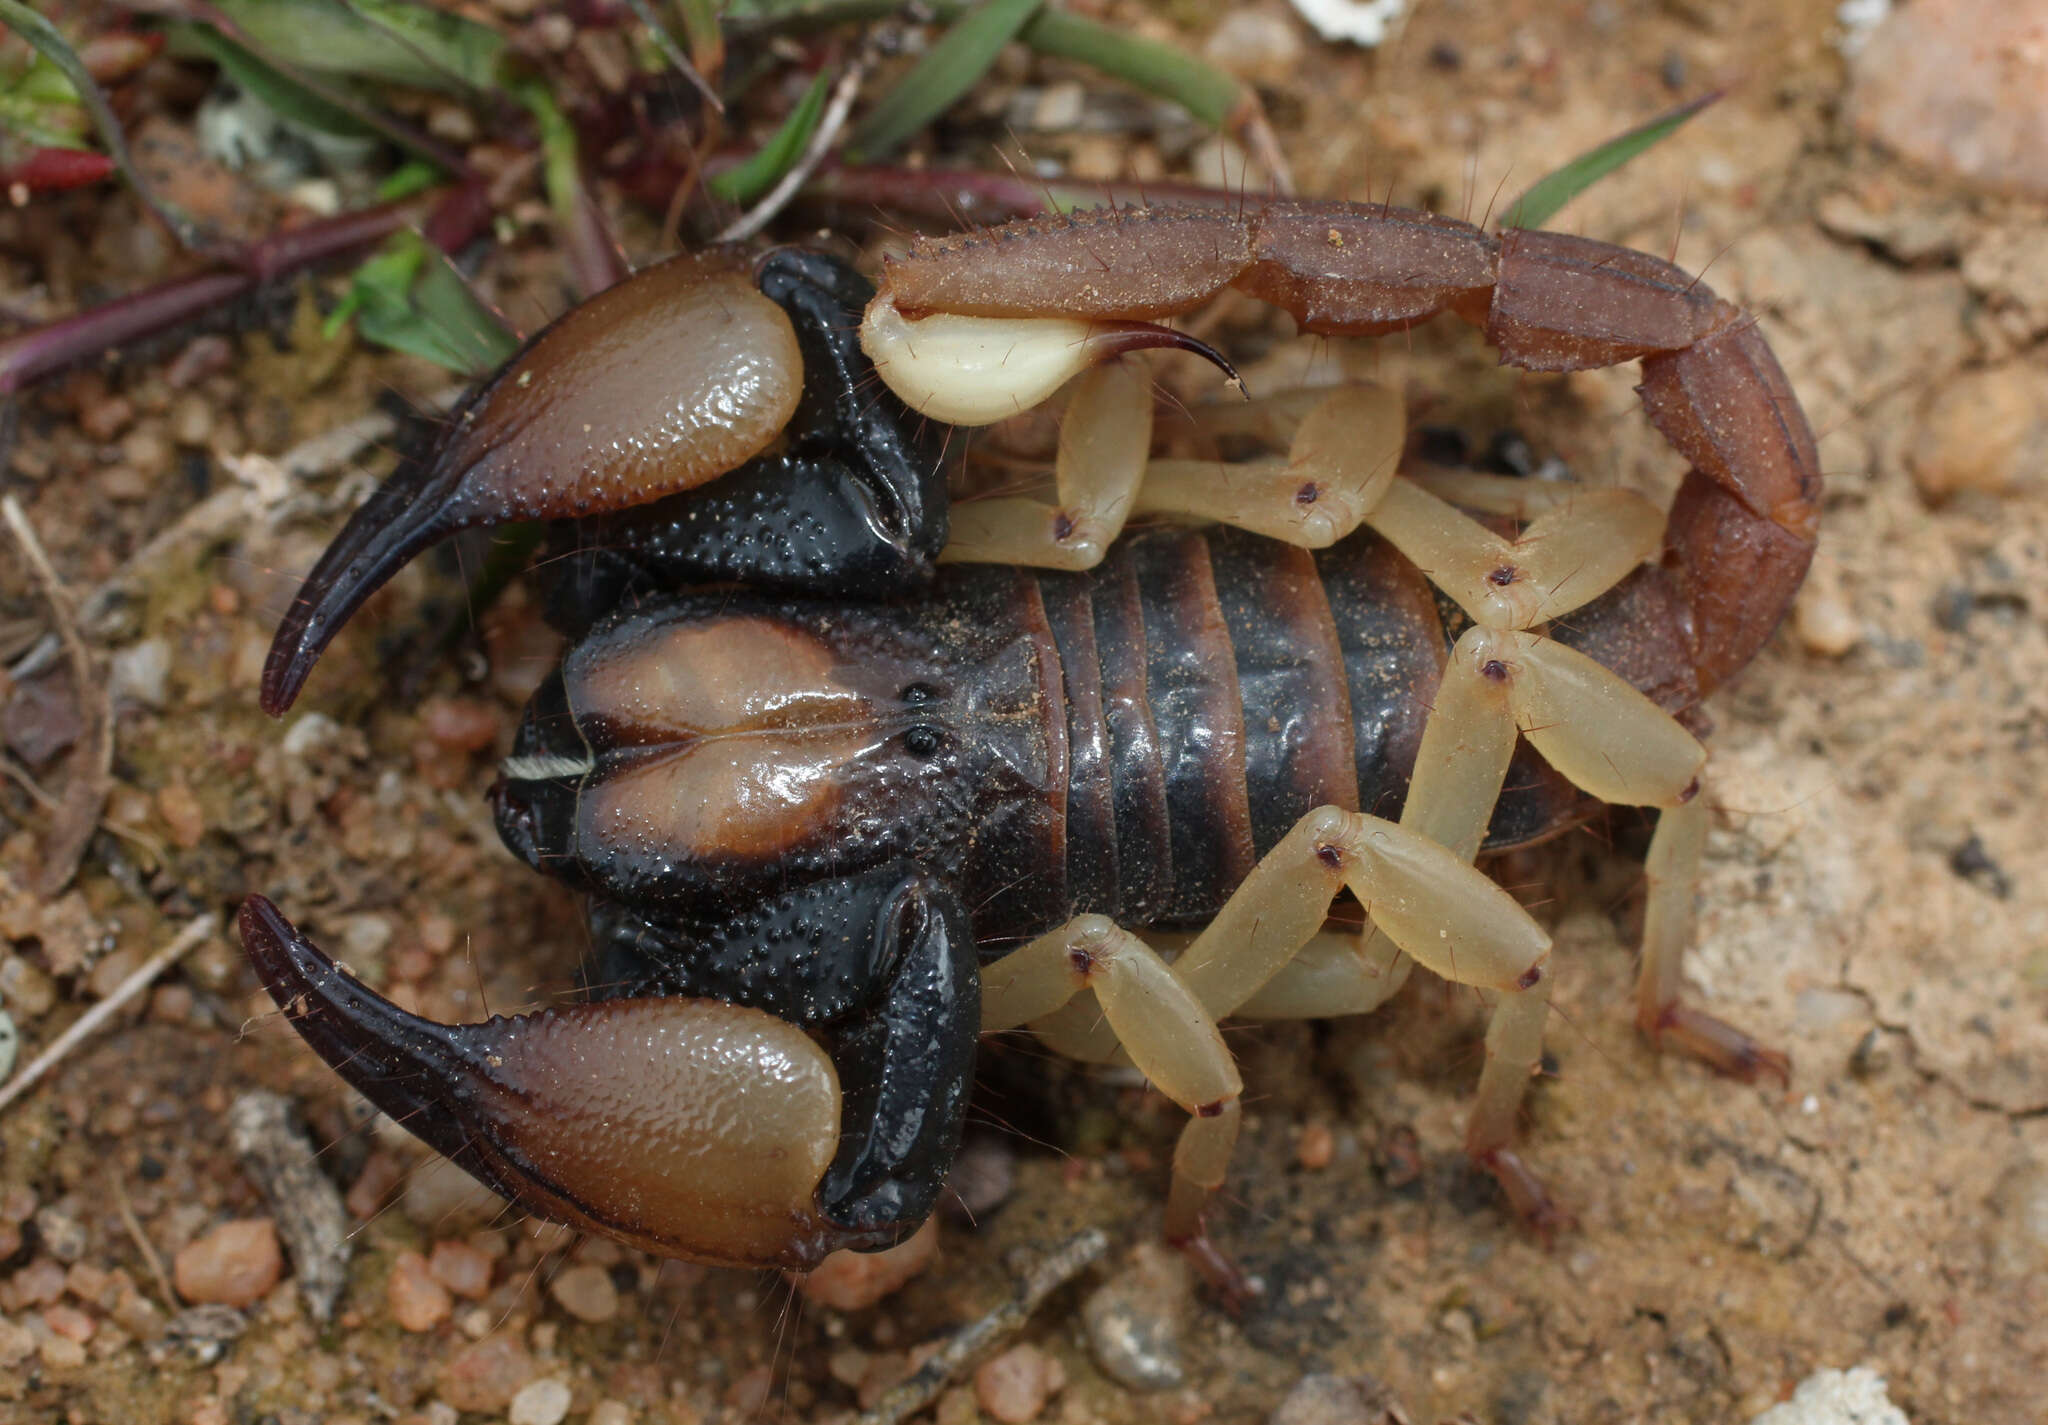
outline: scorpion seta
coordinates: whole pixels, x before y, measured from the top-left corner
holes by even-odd
[[[804,250],[686,254],[645,270],[542,330],[360,508],[318,563],[276,635],[261,695],[280,714],[339,625],[406,560],[454,530],[514,520],[557,521],[550,615],[575,641],[528,706],[492,794],[499,833],[517,855],[589,894],[584,1002],[454,1027],[413,1017],[350,978],[259,896],[241,912],[242,938],[268,989],[313,1049],[394,1119],[524,1209],[655,1252],[720,1264],[810,1266],[832,1249],[889,1245],[929,1214],[954,1156],[980,1034],[1026,1025],[1063,1054],[1132,1063],[1190,1115],[1173,1160],[1165,1233],[1224,1274],[1201,1220],[1238,1137],[1240,1082],[1217,1021],[1358,1014],[1386,1002],[1414,964],[1484,991],[1492,1012],[1467,1149],[1539,1226],[1562,1216],[1513,1145],[1548,1006],[1548,935],[1472,861],[1580,823],[1600,801],[1657,808],[1636,1016],[1644,1034],[1739,1076],[1786,1072],[1786,1060],[1678,997],[1704,836],[1703,749],[1679,718],[1747,662],[1779,622],[1812,556],[1821,487],[1811,429],[1755,322],[1667,261],[1580,237],[1477,226],[1382,205],[1275,202],[1245,210],[1154,208],[1074,214],[913,243],[873,287],[840,260]],[[1197,409],[1210,432],[1275,452],[1232,462],[1154,458],[1144,347],[1208,348],[1160,325],[1230,287],[1283,307],[1311,334],[1378,336],[1450,311],[1480,327],[1505,364],[1553,373],[1640,359],[1647,415],[1691,465],[1668,514],[1634,493],[1439,471],[1400,476],[1405,421],[1396,395],[1357,384]],[[1051,503],[1015,496],[960,502],[947,516],[946,431],[1026,410],[1066,387]],[[1330,926],[1331,899],[1348,889],[1368,915],[1362,930]]]

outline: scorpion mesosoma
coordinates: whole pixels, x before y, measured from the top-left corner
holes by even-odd
[[[1812,554],[1821,487],[1811,431],[1756,323],[1667,261],[1598,242],[1377,206],[1279,202],[1245,209],[1104,210],[913,243],[873,288],[839,260],[796,249],[678,256],[573,309],[535,338],[357,512],[310,575],[274,641],[262,697],[280,714],[341,622],[413,554],[457,529],[525,518],[558,521],[552,617],[578,639],[530,704],[493,794],[500,834],[517,855],[590,893],[586,1002],[453,1027],[410,1016],[349,977],[258,896],[241,913],[243,940],[270,992],[314,1049],[393,1118],[524,1208],[669,1256],[804,1268],[832,1249],[890,1244],[929,1214],[955,1152],[979,1033],[1027,1025],[1068,1054],[1130,1061],[1190,1115],[1174,1158],[1165,1232],[1220,1271],[1201,1219],[1238,1136],[1240,1084],[1218,1020],[1355,1014],[1385,1002],[1415,963],[1484,991],[1493,1008],[1467,1149],[1539,1225],[1558,1214],[1513,1141],[1548,1008],[1547,935],[1472,860],[1582,821],[1596,800],[1657,808],[1636,1016],[1643,1033],[1740,1076],[1786,1072],[1785,1059],[1678,998],[1704,832],[1703,749],[1676,717],[1747,663],[1785,611]],[[1479,326],[1506,364],[1557,372],[1640,359],[1647,414],[1691,465],[1668,515],[1633,493],[1454,475],[1396,478],[1405,442],[1399,399],[1359,385],[1216,404],[1197,420],[1286,451],[1237,463],[1154,459],[1143,347],[1207,348],[1160,325],[1229,287],[1282,306],[1311,334],[1395,333],[1446,309]],[[1052,504],[1012,497],[960,502],[947,516],[945,434],[1030,407],[1067,387]],[[1369,915],[1362,932],[1327,928],[1331,899],[1348,887]],[[1172,959],[1133,932],[1201,927]]]

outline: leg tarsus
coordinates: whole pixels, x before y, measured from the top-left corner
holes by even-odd
[[[1653,1013],[1639,1017],[1639,1028],[1658,1049],[1676,1049],[1745,1084],[1767,1076],[1776,1079],[1782,1088],[1790,1088],[1790,1059],[1786,1053],[1766,1046],[1742,1030],[1713,1015],[1676,1001]]]
[[[1500,1147],[1473,1156],[1473,1162],[1495,1179],[1524,1223],[1548,1244],[1560,1233],[1572,1230],[1577,1226],[1574,1215],[1554,1197],[1532,1167],[1512,1148]]]
[[[1189,1237],[1168,1239],[1168,1245],[1181,1252],[1233,1319],[1241,1319],[1249,1307],[1264,1295],[1264,1287],[1251,1277],[1203,1231]]]

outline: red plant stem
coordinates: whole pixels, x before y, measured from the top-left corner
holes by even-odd
[[[0,187],[23,186],[29,193],[48,192],[86,186],[100,181],[114,172],[115,165],[109,156],[90,150],[58,147],[45,147],[34,150],[19,162],[0,169]]]
[[[0,341],[0,395],[10,395],[59,370],[200,317],[268,283],[309,267],[363,251],[418,218],[423,201],[417,197],[357,211],[279,232],[243,247],[230,267],[175,279]],[[445,251],[454,251],[473,239],[489,223],[488,203],[479,186],[441,190],[423,226],[427,238]]]

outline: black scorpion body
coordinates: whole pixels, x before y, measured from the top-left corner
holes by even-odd
[[[646,599],[599,625],[529,709],[511,765],[577,767],[578,775],[511,783],[499,790],[500,830],[523,857],[598,894],[599,946],[630,944],[659,963],[722,963],[759,921],[732,913],[820,871],[857,872],[906,859],[957,882],[985,956],[1086,912],[1132,925],[1191,925],[1212,916],[1255,864],[1305,812],[1325,804],[1397,819],[1409,784],[1429,698],[1464,620],[1409,561],[1368,531],[1317,554],[1231,529],[1141,531],[1088,574],[950,565],[923,597],[867,603],[730,596]],[[868,787],[874,813],[815,857],[782,844],[750,874],[729,854],[701,881],[679,855],[595,850],[568,829],[591,821],[577,799],[660,757],[672,740],[621,732],[593,706],[583,670],[634,657],[662,630],[739,616],[749,621],[739,640],[778,626],[826,635],[840,647],[841,674],[876,702],[898,704],[891,724],[914,764]],[[1616,669],[1668,709],[1679,712],[1698,697],[1689,667],[1666,651],[1683,609],[1662,572],[1646,568],[1551,633]],[[1489,850],[1536,842],[1584,819],[1596,805],[1524,747],[1489,828]],[[719,975],[719,993],[783,1013],[801,972],[781,957],[757,953]],[[675,988],[669,976],[612,962],[597,978],[637,992]],[[908,809],[890,792],[906,780],[924,782],[928,799]],[[944,744],[919,769],[918,728]],[[833,1017],[822,1003],[799,1018]],[[717,956],[684,948],[717,942]]]

